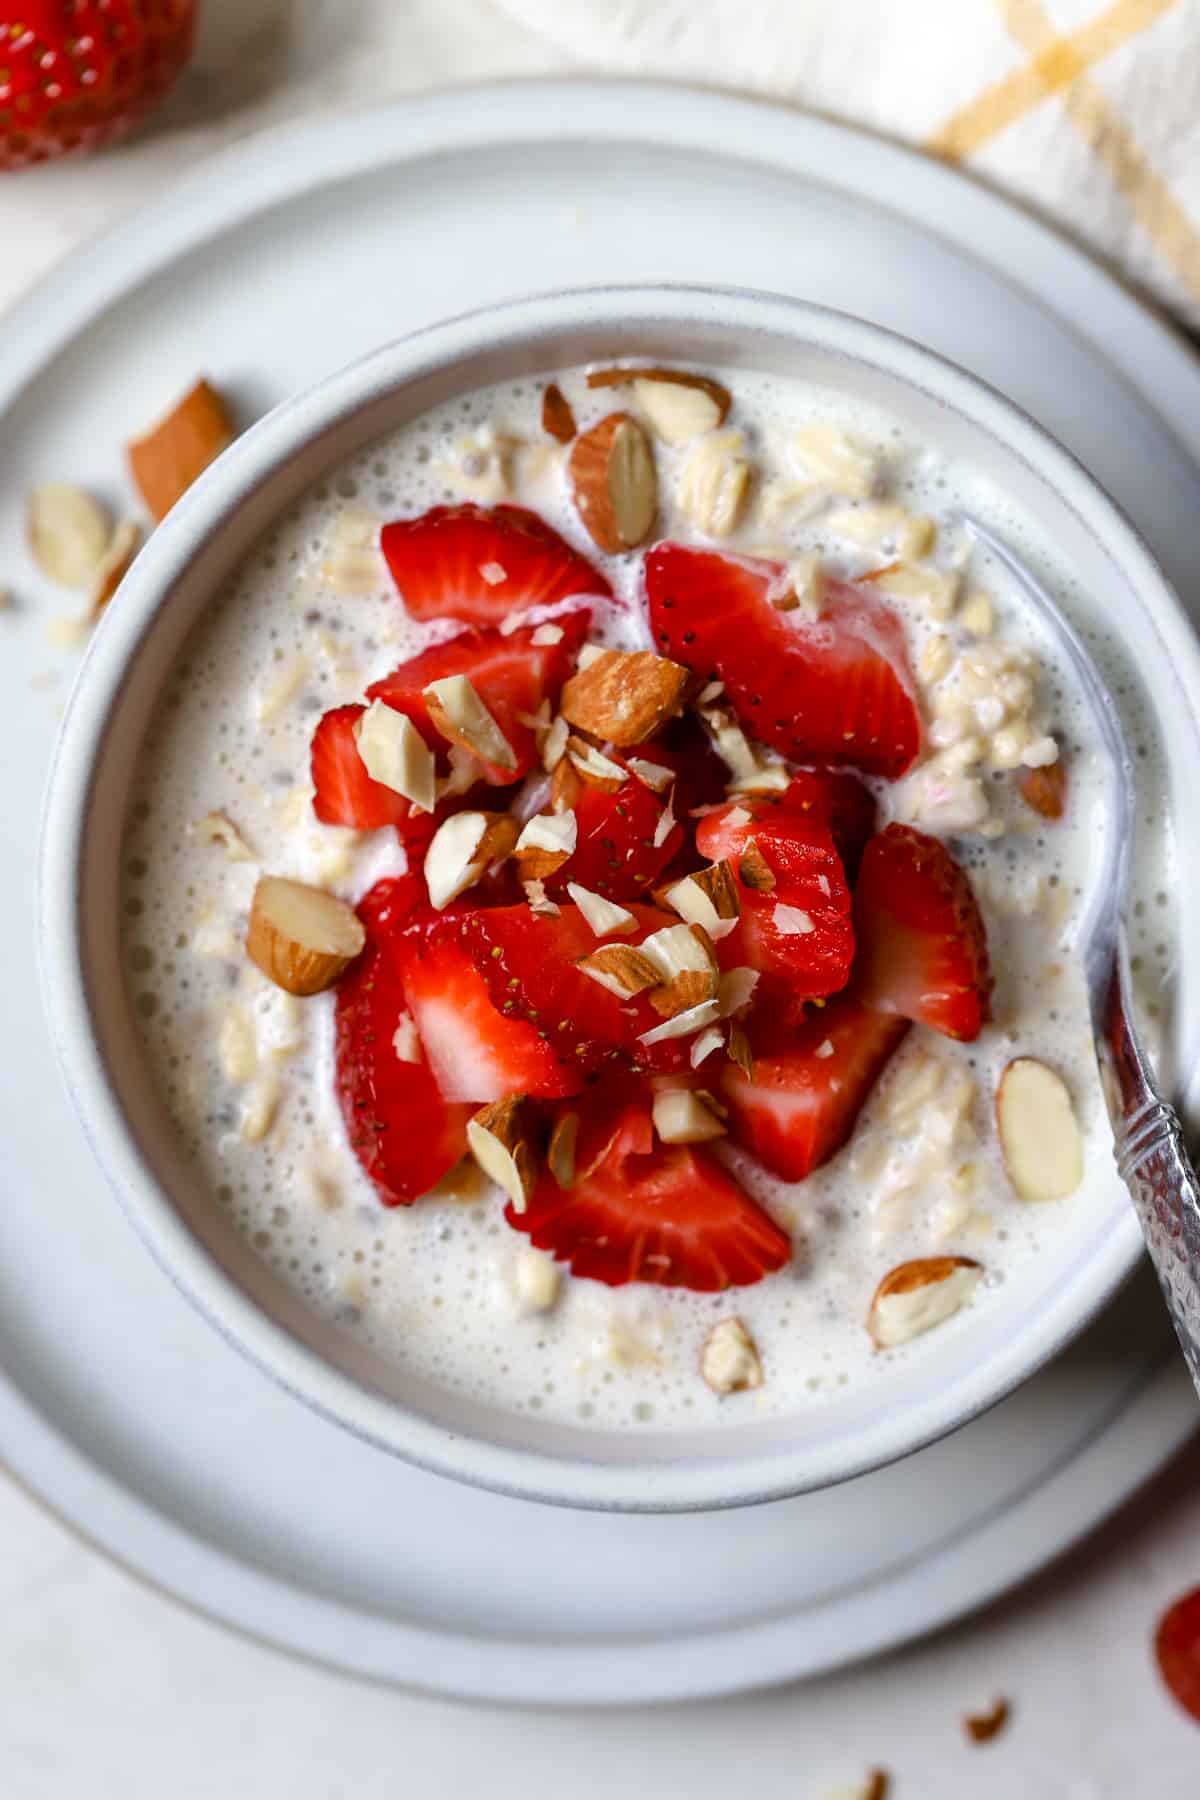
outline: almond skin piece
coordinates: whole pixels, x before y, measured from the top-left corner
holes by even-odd
[[[733,401],[728,390],[711,378],[679,370],[654,366],[625,368],[617,367],[593,371],[587,375],[588,388],[606,388],[624,385],[641,380],[698,389],[706,393],[718,408],[717,425],[723,424]]]
[[[749,841],[745,848],[739,862],[738,873],[743,885],[755,891],[767,893],[773,892],[777,884],[775,875],[767,863],[756,843]]]
[[[1035,768],[1021,768],[1016,775],[1017,787],[1026,803],[1043,818],[1056,821],[1062,818],[1065,809],[1067,786],[1067,775],[1065,765],[1061,757],[1053,763]]]
[[[199,475],[231,441],[235,432],[223,399],[209,383],[202,378],[152,431],[127,445],[126,452],[133,480],[153,517],[160,521]]]
[[[96,621],[108,606],[141,547],[142,531],[138,525],[130,521],[123,521],[115,530],[89,596],[88,618]]]
[[[754,1062],[747,1034],[742,1026],[735,1022],[730,1024],[726,1045],[726,1053],[730,1061],[741,1070],[748,1080],[754,1080]]]
[[[995,1700],[987,1712],[965,1715],[963,1723],[965,1733],[969,1741],[975,1744],[983,1744],[991,1741],[1005,1728],[1011,1716],[1011,1704],[1002,1697]]]
[[[264,875],[257,884],[252,901],[246,939],[246,951],[251,960],[277,986],[294,995],[307,997],[331,987],[363,949],[366,934],[352,907],[326,890],[285,878]]]
[[[691,677],[687,669],[650,651],[607,650],[568,680],[562,690],[561,713],[579,731],[624,748],[643,744],[681,710]]]
[[[657,509],[657,482],[653,454],[647,437],[638,422],[628,413],[613,413],[575,439],[568,460],[568,475],[581,521],[600,551],[616,556],[640,544],[650,532]]]
[[[575,418],[569,403],[556,383],[551,383],[544,389],[541,421],[543,430],[560,443],[567,444],[575,437],[577,429]]]

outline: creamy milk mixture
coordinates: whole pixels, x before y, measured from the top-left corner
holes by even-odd
[[[219,597],[187,648],[147,739],[124,851],[123,954],[148,1056],[188,1152],[252,1244],[311,1304],[419,1373],[485,1400],[580,1425],[686,1425],[808,1408],[902,1356],[954,1355],[958,1320],[885,1357],[874,1354],[862,1321],[877,1280],[905,1257],[958,1252],[986,1266],[976,1308],[1088,1205],[1087,1183],[1068,1201],[1033,1207],[1015,1198],[999,1158],[991,1112],[996,1077],[1013,1054],[1032,1053],[1058,1068],[1071,1088],[1093,1166],[1109,1154],[1072,936],[1089,846],[1101,826],[1087,722],[1008,579],[944,523],[956,506],[970,507],[1027,552],[1022,526],[991,488],[876,413],[830,393],[739,372],[728,427],[679,450],[657,443],[661,504],[657,534],[790,559],[814,551],[850,578],[897,558],[919,557],[945,577],[918,597],[890,595],[906,625],[926,719],[923,761],[898,785],[876,784],[886,812],[951,839],[981,898],[996,981],[993,1024],[965,1046],[915,1026],[872,1096],[846,1150],[798,1187],[774,1181],[736,1149],[717,1147],[747,1187],[794,1232],[792,1267],[725,1297],[564,1278],[549,1309],[529,1241],[503,1223],[500,1196],[479,1179],[407,1208],[383,1209],[347,1146],[332,1083],[332,992],[304,1002],[271,987],[240,947],[253,886],[263,870],[324,884],[353,901],[404,862],[391,831],[359,835],[314,821],[308,745],[317,718],[453,627],[409,622],[374,544],[379,521],[457,499],[516,500],[535,508],[607,573],[629,610],[598,607],[592,635],[613,645],[650,646],[636,595],[641,552],[610,563],[591,546],[565,495],[562,451],[540,431],[541,381],[497,387],[433,413],[366,451],[285,515]],[[1152,1027],[1158,1012],[1172,920],[1166,819],[1147,817],[1138,851],[1134,952]],[[720,1401],[698,1377],[698,1352],[714,1322],[735,1313],[748,1323],[766,1365],[765,1387]],[[1071,805],[1062,824],[1046,824],[1020,800],[1005,769],[1049,731],[1070,761]],[[711,540],[712,500],[733,458],[751,463],[751,496],[733,535]],[[558,377],[582,427],[630,401],[629,391],[593,392],[572,372]],[[1148,795],[1167,790],[1149,724],[1126,707]],[[214,809],[234,820],[249,852],[239,861],[191,828]],[[1042,569],[1069,605],[1070,570]],[[924,517],[940,526],[931,549],[921,544]],[[975,723],[964,745],[963,704]]]

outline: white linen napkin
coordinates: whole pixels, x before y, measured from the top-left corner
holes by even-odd
[[[868,0],[496,0],[513,19],[583,62],[606,70],[721,85],[767,95],[902,138],[966,168],[1047,215],[1200,329],[1200,0]]]

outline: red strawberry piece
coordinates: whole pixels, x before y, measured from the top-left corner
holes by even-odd
[[[545,1171],[524,1214],[505,1208],[508,1222],[579,1275],[614,1286],[634,1281],[706,1292],[752,1284],[787,1263],[792,1249],[787,1233],[741,1189],[718,1161],[697,1147],[648,1143],[649,1102],[632,1111],[623,1092],[617,1097],[615,1123],[600,1160],[565,1190]],[[588,1121],[592,1142],[603,1129]],[[576,1155],[577,1171],[589,1169]]]
[[[654,740],[625,754],[672,768],[676,775],[674,809],[678,817],[685,819],[697,808],[723,801],[729,776],[728,768],[716,751],[709,735],[694,713],[687,712],[671,721]]]
[[[613,793],[596,786],[582,785],[574,803],[577,839],[575,850],[557,872],[546,881],[547,892],[555,899],[565,894],[568,882],[575,882],[614,901],[624,902],[646,891],[684,843],[683,827],[674,823],[658,846],[654,840],[671,791],[655,792],[634,775]],[[652,746],[642,746],[629,754],[654,753]]]
[[[434,508],[418,518],[391,522],[381,529],[381,547],[409,615],[420,620],[454,617],[476,626],[497,625],[514,612],[555,605],[576,595],[612,597],[608,581],[533,512],[506,504],[489,509],[470,504]]]
[[[577,1091],[582,1084],[582,1074],[561,1064],[546,1036],[526,1020],[499,1012],[470,955],[458,939],[459,915],[421,911],[392,940],[408,1008],[416,1022],[429,1064],[445,1100],[485,1103],[518,1093],[555,1099]]]
[[[1200,1722],[1200,1588],[1196,1588],[1176,1601],[1162,1616],[1155,1635],[1155,1653],[1162,1679],[1178,1704],[1194,1719]]]
[[[940,841],[904,825],[893,824],[870,841],[865,850],[854,896],[854,921],[857,946],[854,989],[864,1002],[878,1009],[929,1025],[951,1037],[973,1041],[988,1018],[992,985],[984,924],[968,878]]]
[[[755,835],[757,821],[792,815],[829,828],[849,882],[855,878],[864,846],[876,829],[877,809],[874,797],[856,776],[844,770],[800,770],[795,773],[788,788],[778,798],[761,796],[737,796],[696,821],[696,848],[710,861],[724,860],[740,851],[747,839]]]
[[[369,776],[356,744],[355,727],[366,708],[353,704],[337,708],[321,716],[311,743],[310,766],[314,793],[313,810],[321,822],[370,831],[389,825],[405,826],[411,811],[409,800]]]
[[[577,963],[605,944],[637,944],[651,932],[679,922],[675,916],[647,906],[631,907],[639,924],[630,934],[598,940],[576,906],[564,905],[557,916],[537,915],[524,905],[465,911],[458,917],[458,935],[487,984],[493,1002],[506,1017],[521,1019],[541,1031],[569,1072],[594,1073],[601,1070],[634,1066],[670,1070],[687,1064],[687,1040],[669,1038],[649,1047],[640,1043],[640,1035],[663,1022],[643,995],[627,1002],[580,970]]]
[[[408,1205],[434,1186],[467,1152],[466,1125],[474,1107],[444,1100],[428,1062],[403,1060],[395,1048],[396,1031],[408,1014],[404,991],[388,942],[396,919],[408,910],[414,885],[405,878],[378,884],[360,911],[368,936],[366,949],[337,987],[335,1007],[335,1083],[350,1145],[385,1206]]]
[[[787,591],[786,565],[723,555],[664,541],[647,553],[644,568],[649,615],[655,643],[663,653],[704,676],[722,679],[730,701],[746,731],[795,760],[849,765],[892,778],[905,772],[920,747],[920,719],[902,626],[897,616],[871,590],[828,579],[824,585],[821,616],[814,622],[798,610],[782,613],[771,604],[771,595]]]
[[[367,689],[367,701],[379,700],[408,715],[427,742],[444,750],[447,746],[430,721],[423,690],[433,681],[460,674],[468,678],[513,750],[517,765],[512,769],[480,764],[485,778],[494,785],[508,785],[523,778],[539,761],[535,731],[526,721],[537,714],[544,699],[554,707],[586,628],[586,615],[572,615],[570,631],[556,644],[534,644],[535,627],[504,634],[494,630],[468,631],[413,658]]]
[[[738,885],[740,916],[734,931],[716,941],[717,956],[723,968],[750,967],[764,976],[755,995],[756,1007],[794,1016],[799,1002],[839,991],[849,979],[854,952],[849,889],[829,830],[777,809],[757,819],[740,849],[726,861]],[[751,857],[757,865],[753,880],[772,879],[774,887],[757,887],[742,877],[743,863],[749,876]]]
[[[753,1077],[727,1062],[722,1073],[722,1093],[730,1109],[729,1129],[734,1138],[774,1174],[789,1180],[801,1180],[832,1157],[846,1142],[870,1090],[908,1029],[906,1020],[873,1011],[848,996],[840,996],[809,1015],[790,1031],[773,1026],[757,1030],[757,1012],[749,1036],[755,1052]]]
[[[171,88],[191,54],[196,7],[193,0],[23,0],[19,6],[0,5],[0,169],[13,169],[70,153],[94,149],[122,136]]]

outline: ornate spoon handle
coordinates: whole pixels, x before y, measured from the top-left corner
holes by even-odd
[[[1097,1049],[1112,1126],[1117,1167],[1135,1202],[1149,1252],[1195,1384],[1200,1392],[1200,1184],[1187,1152],[1178,1113],[1158,1093],[1131,1019],[1128,966],[1123,939],[1113,962]]]

